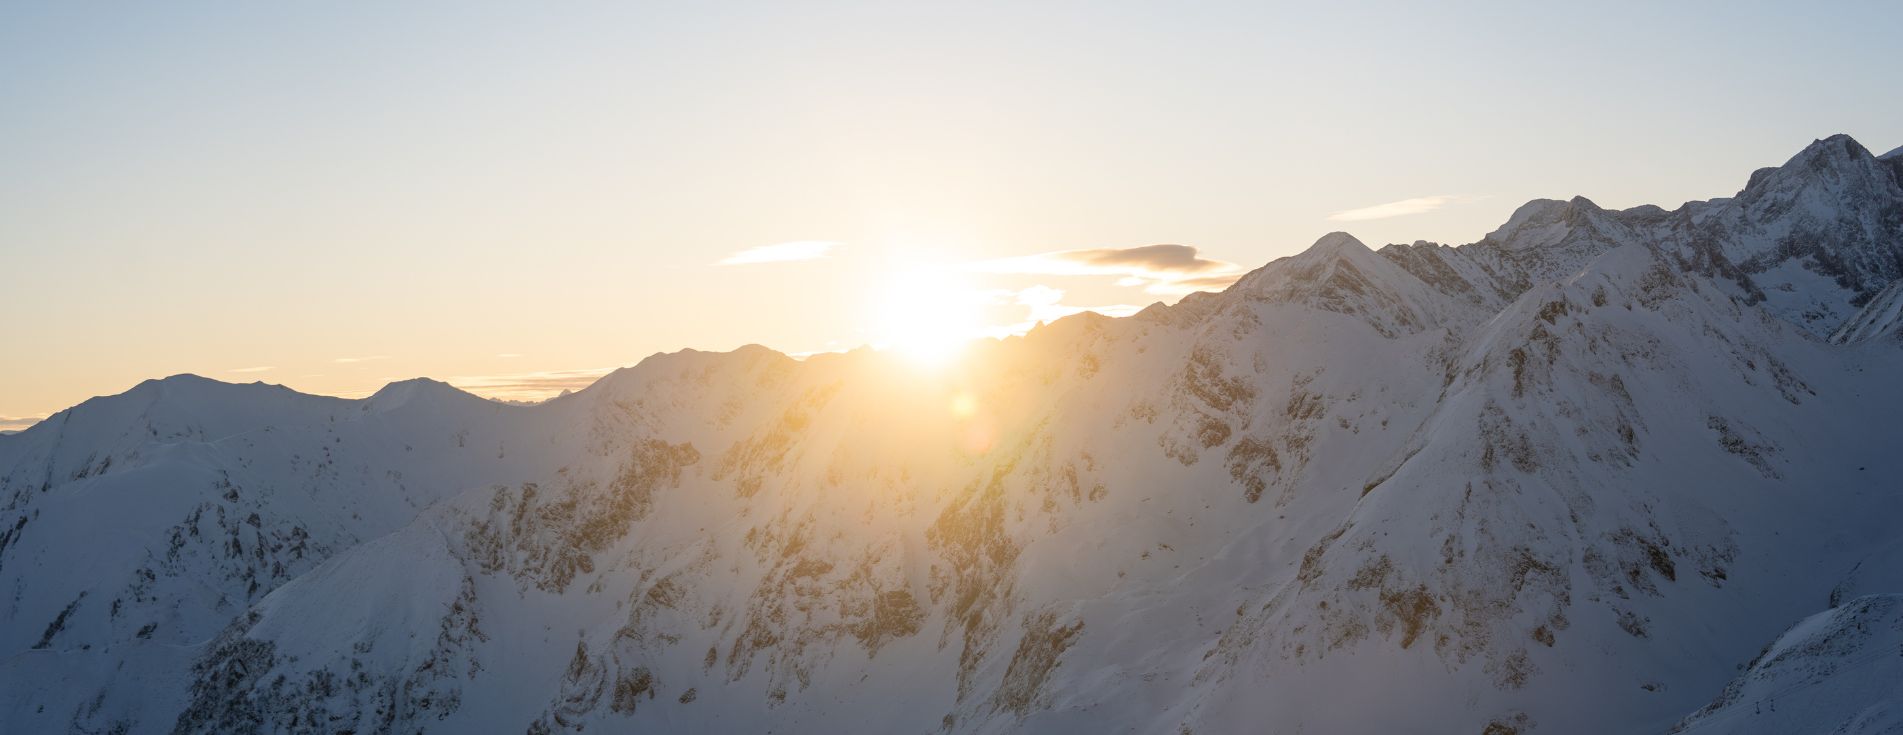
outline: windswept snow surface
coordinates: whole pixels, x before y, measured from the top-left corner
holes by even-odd
[[[1836,135],[1754,175],[1734,198],[1612,211],[1584,199],[1534,201],[1476,244],[1369,247],[1341,232],[1254,271],[1231,288],[1115,320],[1086,313],[973,349],[958,367],[924,371],[867,350],[797,361],[764,348],[658,355],[548,404],[508,407],[418,379],[355,402],[179,375],[79,405],[0,442],[0,720],[6,732],[1374,732],[1874,732],[1896,727],[1897,602],[1903,590],[1902,370],[1903,164]]]

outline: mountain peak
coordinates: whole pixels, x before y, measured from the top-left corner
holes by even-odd
[[[1368,247],[1352,235],[1341,231],[1335,231],[1322,236],[1307,250],[1302,254],[1329,254],[1349,250],[1367,251]]]
[[[180,373],[162,378],[154,378],[145,380],[135,386],[134,390],[147,387],[155,389],[161,389],[169,387],[187,386],[230,385],[228,383],[193,373]]]
[[[1874,158],[1874,154],[1849,135],[1845,134],[1836,134],[1814,142],[1798,155],[1801,157],[1825,157],[1841,161]]]
[[[1504,224],[1486,236],[1486,239],[1502,241],[1509,239],[1513,233],[1535,222],[1555,220],[1568,203],[1553,199],[1537,198],[1528,201],[1516,209]]]
[[[1814,141],[1777,169],[1773,173],[1821,174],[1874,161],[1876,156],[1853,138],[1844,134],[1838,134]]]
[[[1605,212],[1597,204],[1582,196],[1576,196],[1569,200],[1534,199],[1519,207],[1502,226],[1487,235],[1483,240],[1495,242],[1512,250],[1524,250],[1546,246],[1564,239],[1584,217]]]
[[[1805,150],[1836,148],[1849,153],[1868,152],[1863,146],[1850,135],[1843,133],[1837,133],[1813,141]]]
[[[125,395],[144,395],[154,399],[187,404],[230,399],[220,397],[225,396],[262,395],[257,391],[266,391],[285,394],[296,394],[292,390],[284,386],[259,380],[248,383],[229,382],[191,373],[181,373],[163,378],[145,380],[130,389]]]
[[[439,380],[421,377],[389,383],[365,400],[364,407],[366,411],[386,411],[421,401],[433,401],[439,403],[469,399],[479,401],[483,399]]]
[[[1230,289],[1237,292],[1250,292],[1262,290],[1268,282],[1278,284],[1275,289],[1291,285],[1288,280],[1298,273],[1308,274],[1306,277],[1318,277],[1311,269],[1323,267],[1342,259],[1358,259],[1358,254],[1372,255],[1373,251],[1352,235],[1345,232],[1335,231],[1324,235],[1308,248],[1295,255],[1273,261],[1250,272],[1237,281]]]

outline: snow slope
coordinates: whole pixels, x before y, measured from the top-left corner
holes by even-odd
[[[1903,730],[1903,596],[1889,594],[1860,597],[1800,621],[1768,647],[1716,701],[1687,718],[1675,732],[1729,734],[1815,732],[1848,735],[1891,733]]]
[[[1341,232],[1251,273],[1231,288],[1115,320],[1084,313],[972,351],[959,366],[928,372],[866,350],[797,361],[763,348],[658,355],[545,405],[504,407],[429,381],[405,381],[358,402],[179,376],[77,406],[0,443],[0,722],[20,731],[239,732],[705,731],[732,732],[1643,732],[1732,730],[1743,705],[1805,689],[1804,719],[1762,720],[1772,731],[1806,721],[1887,723],[1887,693],[1830,672],[1887,672],[1858,652],[1894,645],[1800,627],[1778,649],[1809,651],[1820,634],[1848,653],[1752,658],[1797,621],[1842,604],[1841,624],[1889,625],[1883,593],[1903,593],[1903,466],[1891,428],[1903,402],[1895,302],[1903,264],[1903,165],[1839,136],[1818,141],[1728,199],[1611,212],[1583,199],[1531,202],[1480,243],[1367,246]]]

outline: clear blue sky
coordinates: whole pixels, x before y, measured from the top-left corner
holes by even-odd
[[[1902,3],[943,3],[12,3],[0,8],[0,337],[0,417],[37,416],[153,376],[185,371],[350,395],[417,374],[470,383],[627,365],[654,351],[761,343],[794,353],[878,340],[881,285],[892,273],[1067,250],[1185,243],[1207,258],[1251,268],[1343,228],[1369,242],[1477,240],[1527,198],[1584,195],[1612,207],[1730,195],[1755,167],[1779,163],[1814,138],[1845,131],[1879,152],[1903,144]],[[1171,295],[1109,274],[987,273],[956,285],[988,295],[987,327],[1042,314],[1035,305],[1130,306]],[[835,242],[822,260],[721,266],[737,251],[790,241]],[[1330,215],[1403,200],[1408,215],[1345,221]]]

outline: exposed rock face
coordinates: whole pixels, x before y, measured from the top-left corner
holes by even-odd
[[[327,732],[838,731],[1578,731],[1786,731],[1798,721],[1888,728],[1889,694],[1845,679],[1894,680],[1866,651],[1888,650],[1903,461],[1893,444],[1903,365],[1903,165],[1839,136],[1819,141],[1727,199],[1610,212],[1584,199],[1532,202],[1477,244],[1369,247],[1339,232],[1229,288],[1117,320],[1083,314],[974,351],[960,368],[924,374],[865,351],[796,361],[762,348],[656,356],[546,405],[503,407],[427,380],[398,383],[361,402],[178,376],[84,403],[0,445],[0,722],[23,731]],[[1802,691],[1804,720],[1758,714]]]

